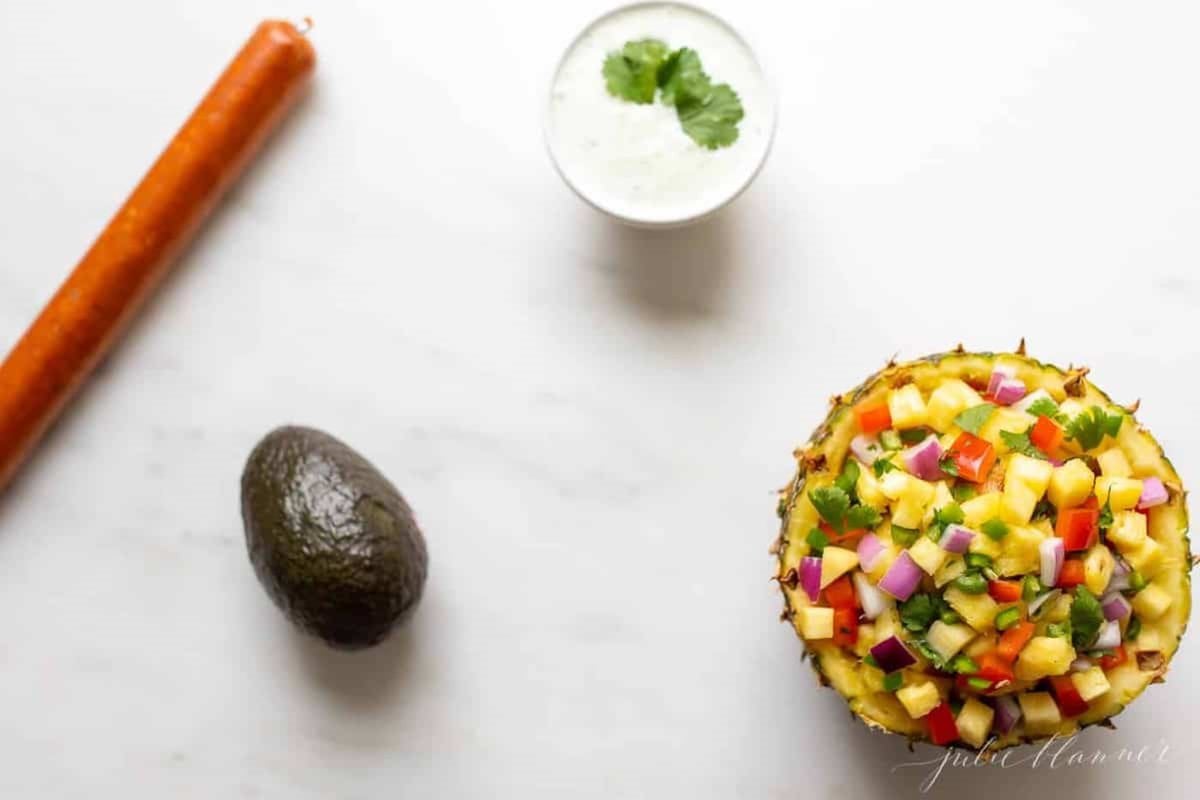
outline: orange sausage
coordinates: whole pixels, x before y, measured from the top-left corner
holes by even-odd
[[[315,66],[315,53],[309,40],[289,22],[263,21],[28,330],[0,366],[0,490],[5,485],[120,334],[188,241],[299,95]]]

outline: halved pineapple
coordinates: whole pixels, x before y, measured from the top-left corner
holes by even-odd
[[[884,519],[875,532],[885,548],[866,575],[872,585],[886,583],[889,572],[917,570],[915,591],[942,595],[961,622],[943,617],[922,636],[933,632],[928,654],[976,659],[995,653],[997,613],[1024,603],[997,603],[977,585],[980,564],[992,563],[993,573],[1019,585],[1023,576],[1040,573],[1039,543],[1056,532],[1051,520],[1057,513],[1095,501],[1097,509],[1106,505],[1121,524],[1100,542],[1123,556],[1150,584],[1132,599],[1142,632],[1124,643],[1131,657],[1115,668],[1078,673],[1073,677],[1090,706],[1080,717],[1062,717],[1053,696],[1031,678],[1064,674],[1076,651],[1068,637],[1042,635],[1052,625],[1064,625],[1071,606],[1070,592],[1047,605],[1039,616],[1037,634],[1014,661],[1020,679],[1004,690],[1017,696],[1025,719],[990,746],[1000,748],[1053,735],[1065,736],[1120,712],[1166,669],[1177,649],[1190,612],[1190,558],[1183,487],[1177,474],[1149,433],[1086,379],[1086,370],[1065,371],[1018,354],[1002,356],[954,352],[887,367],[850,392],[835,398],[829,415],[804,447],[797,449],[798,471],[782,497],[777,576],[785,601],[786,615],[797,628],[819,676],[846,698],[854,714],[871,727],[926,740],[925,715],[939,702],[961,692],[953,680],[926,657],[891,680],[864,659],[865,644],[840,645],[822,597],[811,603],[798,579],[801,559],[811,555],[808,535],[822,520],[809,495],[812,490],[831,486],[847,462],[850,439],[862,432],[855,409],[874,407],[890,413],[893,431],[908,431],[907,441],[917,442],[923,428],[938,435],[950,469],[971,468],[971,461],[958,462],[952,449],[973,422],[960,415],[980,405],[994,367],[1003,362],[1032,395],[1018,407],[1001,407],[971,432],[994,449],[998,465],[974,484],[978,496],[955,493],[965,527],[974,533],[967,554],[943,557],[933,550],[945,527],[946,488],[937,479],[923,480],[888,466],[861,464],[855,502],[878,509]],[[1058,458],[1064,466],[1052,468],[1030,449],[1033,400],[1056,402],[1059,414],[1073,420],[1095,407],[1124,420],[1115,436],[1106,431],[1095,448],[1068,437]],[[972,744],[988,734],[987,716],[994,699],[986,695],[962,695],[959,737]],[[1090,543],[1067,555],[1084,560],[1083,579],[1097,596],[1112,574],[1111,554]],[[913,632],[901,623],[902,602],[859,630],[873,644],[895,635],[916,648]],[[1147,478],[1158,478],[1169,488],[1169,499],[1145,515],[1135,509]],[[854,542],[838,542],[836,546],[853,550]],[[1135,658],[1150,650],[1156,658]]]

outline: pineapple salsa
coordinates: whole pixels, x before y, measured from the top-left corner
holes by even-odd
[[[833,685],[867,724],[938,744],[997,748],[1075,730],[1117,714],[1152,681],[1161,679],[1186,624],[1190,600],[1186,515],[1179,478],[1149,433],[1085,379],[1087,370],[1061,371],[1018,354],[994,356],[956,352],[887,368],[850,394],[835,398],[830,416],[798,455],[799,473],[782,497],[778,575],[790,618],[823,681]]]

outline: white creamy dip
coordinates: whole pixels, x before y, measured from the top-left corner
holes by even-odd
[[[596,21],[581,34],[564,57],[553,82],[547,122],[547,138],[552,155],[567,182],[585,199],[608,213],[636,223],[667,225],[700,217],[732,199],[751,181],[767,154],[774,126],[774,107],[769,89],[752,51],[737,33],[713,15],[690,6],[664,2],[639,4],[619,9]],[[687,47],[696,51],[713,83],[727,83],[739,96],[746,115],[738,125],[739,135],[734,145],[716,150],[704,149],[683,131],[674,108],[658,101],[644,106],[609,95],[602,72],[605,58],[628,41],[656,38],[672,49]]]

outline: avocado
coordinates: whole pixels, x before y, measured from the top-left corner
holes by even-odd
[[[268,434],[251,452],[241,479],[241,507],[249,556],[260,582],[274,602],[299,628],[338,649],[361,649],[379,643],[416,608],[422,594],[428,567],[427,547],[408,504],[397,490],[368,460],[334,437],[309,427],[281,427]]]

